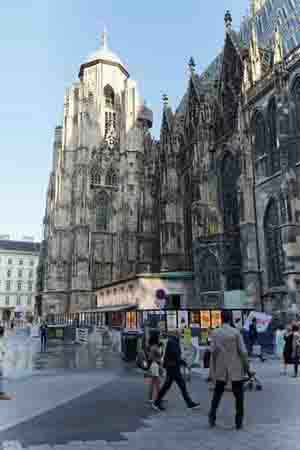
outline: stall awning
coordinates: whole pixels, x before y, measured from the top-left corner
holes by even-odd
[[[135,309],[138,307],[135,305],[110,305],[112,306],[108,306],[100,307],[98,308],[93,310],[92,312],[118,312],[130,310]],[[88,311],[81,311],[84,312],[90,312]]]

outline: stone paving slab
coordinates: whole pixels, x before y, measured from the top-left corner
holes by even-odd
[[[16,383],[9,383],[9,392],[13,397],[12,401],[0,402],[0,432],[40,415],[59,406],[69,402],[73,399],[81,396],[117,378],[116,375],[106,373],[87,375],[79,375],[75,374],[70,374],[66,377],[58,376],[36,377]]]

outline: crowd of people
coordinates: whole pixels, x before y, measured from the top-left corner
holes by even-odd
[[[217,411],[226,387],[230,383],[235,400],[236,408],[235,422],[237,431],[243,427],[244,407],[244,381],[255,375],[250,369],[247,349],[240,331],[232,325],[231,312],[223,311],[222,320],[223,325],[210,333],[210,378],[214,384],[214,390],[209,415],[209,423],[212,428],[216,423]],[[144,359],[143,363],[138,364],[146,370],[146,377],[149,381],[149,400],[155,410],[162,411],[166,408],[163,403],[165,396],[174,382],[176,383],[188,408],[193,410],[200,408],[200,403],[193,401],[187,389],[186,382],[181,370],[187,365],[181,354],[180,338],[181,331],[177,330],[169,335],[164,351],[163,351],[157,334],[151,337],[146,352],[139,356],[140,360]],[[163,372],[165,372],[164,384],[160,387],[160,382]]]

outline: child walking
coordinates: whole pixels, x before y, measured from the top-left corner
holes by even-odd
[[[11,398],[9,395],[4,392],[3,383],[3,366],[4,358],[6,351],[6,346],[4,340],[4,327],[0,326],[0,400],[10,400]]]

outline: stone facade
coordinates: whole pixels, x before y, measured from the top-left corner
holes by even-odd
[[[181,261],[194,271],[195,302],[204,307],[226,307],[228,298],[232,307],[264,308],[271,312],[287,310],[298,302],[300,284],[299,209],[299,185],[300,63],[298,23],[300,18],[300,1],[287,2],[266,0],[252,2],[253,16],[244,22],[239,33],[233,31],[230,11],[225,14],[225,40],[222,52],[201,76],[196,73],[194,59],[190,60],[190,79],[188,89],[175,113],[165,103],[161,140],[161,158],[166,168],[161,179],[162,191],[170,189],[170,180],[176,179],[177,197],[169,196],[165,203],[161,196],[161,208],[169,213],[167,221],[172,230],[182,228],[183,246],[182,256],[178,246],[171,263],[180,267]],[[177,240],[162,231],[161,247],[167,253]],[[230,296],[237,300],[236,305],[230,301]]]
[[[173,112],[165,94],[160,142],[153,140],[149,132],[152,125],[152,113],[140,100],[136,87],[120,59],[108,49],[105,34],[102,47],[81,66],[79,79],[66,94],[63,126],[56,129],[52,171],[50,178],[45,219],[45,237],[40,267],[40,287],[45,313],[72,311],[95,306],[95,290],[112,283],[130,278],[140,273],[181,272],[194,271],[194,296],[189,303],[194,307],[224,307],[231,302],[231,307],[265,307],[269,311],[287,310],[297,302],[300,285],[300,196],[299,192],[300,162],[300,34],[299,30],[300,0],[252,0],[252,17],[245,19],[239,32],[234,31],[230,12],[225,14],[225,38],[223,50],[202,75],[197,74],[193,57],[189,62],[190,76],[188,88],[177,110]]]
[[[121,60],[108,48],[106,32],[104,33],[102,47],[80,67],[79,81],[67,90],[65,97],[63,126],[56,128],[55,134],[52,171],[50,177],[44,226],[45,233],[39,270],[39,288],[43,313],[73,311],[94,307],[96,303],[95,290],[102,285],[135,274],[140,271],[151,271],[157,269],[159,262],[155,250],[158,246],[158,224],[155,213],[157,194],[156,168],[154,163],[158,144],[150,137],[149,130],[152,126],[152,111],[145,106],[138,93],[136,83],[131,79]]]

